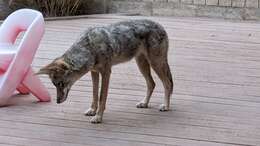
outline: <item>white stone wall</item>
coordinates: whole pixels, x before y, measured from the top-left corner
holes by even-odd
[[[227,18],[231,19],[256,20],[260,20],[260,15],[259,0],[110,0],[109,11],[111,13],[119,13],[117,12],[124,13],[126,12],[131,13],[139,13],[143,15],[171,16],[189,16],[208,17]]]
[[[175,16],[204,17],[227,18],[231,19],[254,20],[260,20],[260,7],[259,0],[89,0],[87,1],[83,0],[85,4],[85,7],[83,11],[85,14],[106,13],[136,13],[144,15],[167,16]],[[2,19],[10,13],[10,10],[4,1],[6,0],[0,0],[0,19]]]

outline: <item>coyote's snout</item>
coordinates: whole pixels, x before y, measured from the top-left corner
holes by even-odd
[[[150,70],[152,67],[161,80],[165,89],[164,103],[160,106],[160,111],[165,111],[169,110],[170,102],[170,98],[173,88],[173,84],[172,77],[168,63],[167,55],[168,49],[168,40],[167,33],[160,24],[149,20],[133,20],[129,21],[125,21],[117,23],[104,27],[99,27],[91,28],[84,32],[78,41],[72,45],[70,49],[65,52],[62,56],[56,59],[51,63],[39,70],[38,74],[48,74],[53,83],[57,89],[57,103],[61,103],[65,101],[72,85],[81,77],[90,71],[91,73],[93,84],[93,100],[90,108],[84,113],[88,116],[94,116],[91,120],[92,123],[101,123],[106,104],[106,100],[108,92],[109,80],[111,72],[111,67],[116,64],[128,61],[133,58],[135,58],[137,64],[146,81],[147,87],[147,95],[141,102],[137,104],[137,108],[147,108],[152,93],[155,86],[155,83],[151,75]],[[100,95],[98,94],[99,84],[99,78],[100,74],[102,78]]]

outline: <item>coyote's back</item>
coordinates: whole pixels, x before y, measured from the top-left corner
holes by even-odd
[[[100,27],[90,28],[83,33],[81,37],[72,47],[64,56],[69,60],[72,58],[70,54],[76,54],[72,52],[77,52],[79,48],[81,52],[90,52],[92,54],[96,55],[97,60],[100,62],[110,62],[114,64],[120,63],[128,60],[139,54],[144,54],[148,57],[159,56],[167,57],[168,43],[168,39],[167,34],[163,27],[159,24],[155,22],[148,20],[130,20],[116,23],[108,26]],[[85,58],[84,54],[89,54],[87,53],[82,53],[75,56],[78,58]],[[83,48],[79,46],[85,46]],[[69,56],[67,58],[66,54]]]

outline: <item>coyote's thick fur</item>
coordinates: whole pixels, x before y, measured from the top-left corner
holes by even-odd
[[[91,120],[92,123],[100,123],[102,120],[103,113],[105,109],[111,71],[111,67],[116,64],[128,61],[133,58],[135,58],[137,64],[146,81],[147,87],[147,95],[141,102],[137,104],[137,108],[147,108],[152,93],[155,86],[155,83],[151,75],[151,68],[155,71],[163,83],[165,90],[164,104],[161,104],[160,111],[165,111],[169,110],[170,98],[173,88],[172,76],[170,70],[167,59],[168,45],[168,40],[167,33],[161,25],[155,22],[148,20],[131,20],[117,23],[103,27],[90,28],[85,31],[78,41],[77,41],[60,57],[56,59],[51,63],[39,70],[38,74],[48,74],[57,89],[57,103],[61,103],[66,100],[69,91],[73,83],[88,72],[91,71],[93,83],[93,100],[90,108],[84,113],[89,116],[94,116]],[[102,78],[102,82],[100,94],[98,94],[99,84],[99,74]]]

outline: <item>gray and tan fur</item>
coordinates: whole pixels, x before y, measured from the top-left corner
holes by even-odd
[[[74,82],[91,70],[93,84],[93,100],[90,108],[84,113],[88,116],[94,116],[91,120],[92,123],[100,123],[102,120],[103,113],[105,109],[107,96],[108,94],[109,80],[112,66],[135,58],[137,64],[146,81],[147,87],[147,95],[142,101],[137,104],[137,108],[147,108],[152,93],[155,86],[155,83],[151,75],[151,68],[155,71],[163,83],[165,91],[164,103],[160,106],[160,111],[169,111],[170,99],[173,89],[173,83],[171,74],[167,59],[168,45],[168,40],[167,33],[161,25],[155,22],[148,20],[132,20],[116,23],[108,26],[91,28],[87,29],[83,34],[80,39],[73,44],[62,56],[56,59],[50,64],[41,69],[38,74],[48,74],[57,89],[57,103],[61,103],[66,100],[69,91]],[[100,74],[102,78],[100,95],[98,94],[99,84],[99,78]]]

